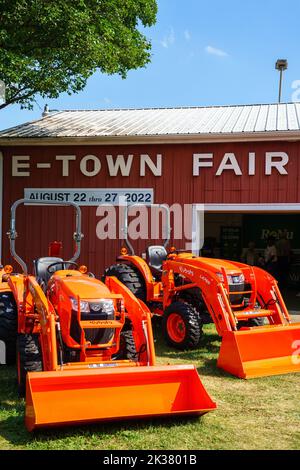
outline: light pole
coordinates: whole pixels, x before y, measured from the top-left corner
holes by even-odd
[[[279,95],[278,102],[281,103],[282,89],[283,73],[288,67],[288,61],[285,59],[278,59],[275,65],[276,71],[277,69],[280,73],[279,91]]]

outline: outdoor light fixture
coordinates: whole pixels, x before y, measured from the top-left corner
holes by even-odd
[[[288,61],[285,59],[278,59],[275,65],[276,71],[277,69],[280,73],[279,93],[279,95],[278,102],[281,103],[282,88],[283,72],[288,69]]]

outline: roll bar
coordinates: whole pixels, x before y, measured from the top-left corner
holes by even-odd
[[[164,247],[166,248],[170,241],[171,233],[171,226],[170,209],[168,205],[164,204],[152,204],[148,206],[141,204],[134,204],[125,206],[124,225],[122,230],[124,234],[124,238],[125,244],[129,251],[131,255],[135,255],[134,249],[128,238],[128,216],[129,208],[136,207],[146,207],[162,209],[166,212],[166,226],[164,227],[166,235],[166,238],[163,243]]]
[[[10,241],[10,250],[11,254],[14,259],[21,267],[25,275],[29,274],[28,273],[28,268],[24,260],[16,253],[15,246],[15,241],[18,235],[16,228],[16,209],[21,205],[48,206],[60,206],[73,207],[76,212],[76,230],[73,236],[76,244],[76,250],[73,257],[67,261],[71,262],[75,262],[79,258],[81,249],[81,241],[84,236],[81,231],[81,211],[80,207],[76,204],[72,202],[58,202],[60,203],[49,201],[34,201],[27,199],[20,199],[15,201],[11,207],[10,228],[9,232],[7,234]]]

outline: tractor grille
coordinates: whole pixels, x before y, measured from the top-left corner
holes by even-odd
[[[86,341],[89,341],[92,345],[99,344],[105,344],[109,342],[112,338],[114,334],[114,330],[112,329],[99,329],[85,328],[84,330]]]
[[[89,341],[92,345],[97,344],[105,344],[111,340],[114,333],[114,329],[92,328],[85,328],[84,331],[86,341]],[[92,311],[92,306],[90,304],[91,312],[87,313],[81,313],[81,320],[84,321],[107,320],[114,320],[114,311],[108,313],[98,312],[96,313]],[[71,337],[78,343],[80,343],[81,333],[81,328],[78,322],[77,315],[77,311],[72,310],[70,333]]]
[[[239,305],[243,303],[243,295],[230,295],[229,297],[231,305]],[[230,284],[229,287],[230,292],[242,292],[245,290],[245,286],[244,283],[240,283],[242,284]]]

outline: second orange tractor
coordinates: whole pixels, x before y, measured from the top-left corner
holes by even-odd
[[[128,210],[126,211],[124,231],[127,248],[117,258],[117,263],[106,270],[106,276],[115,276],[137,296],[147,304],[153,313],[162,317],[162,330],[168,344],[178,349],[196,348],[201,342],[203,321],[209,316],[214,323],[217,331],[222,340],[218,362],[218,366],[228,372],[241,378],[251,378],[261,376],[274,375],[300,371],[300,364],[297,346],[300,341],[300,324],[293,324],[275,279],[264,270],[237,262],[199,257],[190,253],[179,253],[174,249],[167,251],[170,233],[170,212],[168,206],[159,204],[158,208],[166,212],[167,237],[163,245],[148,246],[146,252],[146,260],[141,256],[135,255],[133,247],[128,238]]]

